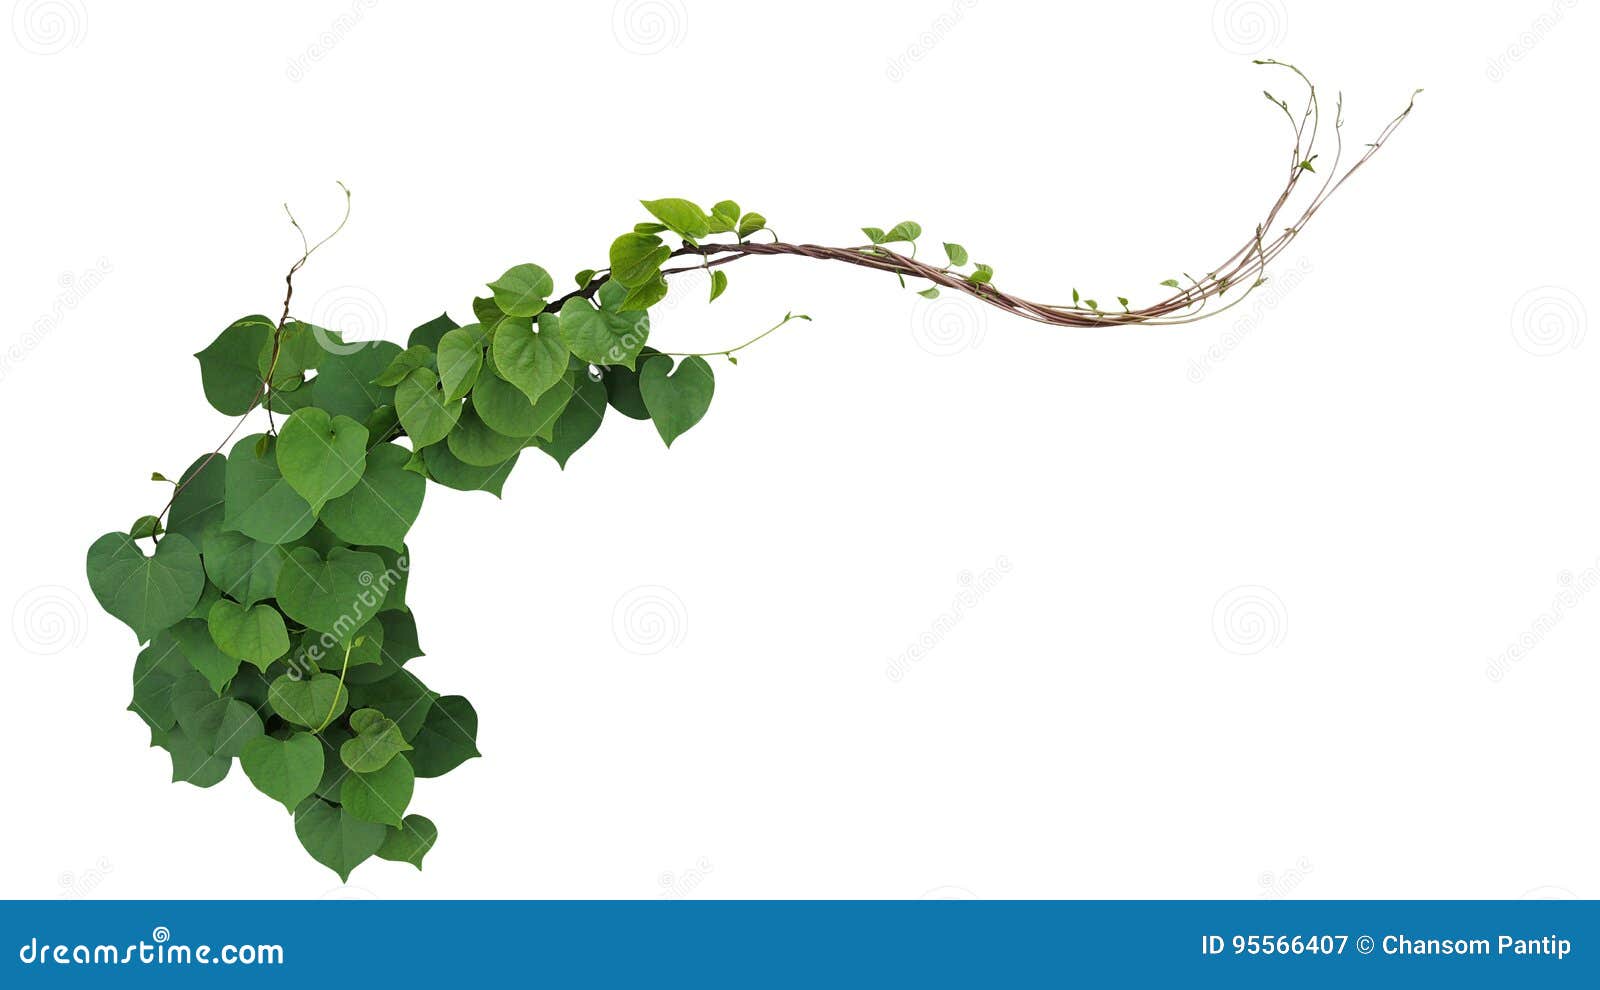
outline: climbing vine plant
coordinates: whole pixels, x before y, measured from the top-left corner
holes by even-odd
[[[1245,244],[1204,274],[1172,273],[1156,301],[1137,308],[1124,296],[1094,297],[1073,288],[1070,302],[1042,305],[1000,290],[993,269],[953,241],[928,251],[917,222],[862,228],[865,242],[843,248],[785,242],[763,216],[726,199],[706,209],[681,197],[642,201],[646,217],[612,242],[605,268],[580,271],[563,294],[545,267],[518,263],[489,283],[464,324],[443,314],[413,329],[406,344],[355,342],[292,317],[294,276],[324,241],[304,248],[288,274],[281,314],[236,319],[197,355],[204,396],[218,412],[239,420],[224,443],[172,479],[167,506],[95,541],[87,555],[88,580],[103,608],[132,628],[140,644],[130,705],[171,759],[173,780],[208,788],[225,778],[235,759],[254,787],[292,814],[294,831],[308,853],[343,878],[370,856],[420,865],[438,835],[433,821],[411,810],[417,779],[442,776],[476,755],[477,714],[467,698],[434,692],[406,665],[424,654],[406,592],[410,558],[405,539],[423,504],[428,483],[495,494],[523,455],[548,456],[564,468],[612,414],[649,423],[669,447],[704,417],[715,393],[713,359],[735,364],[741,349],[801,316],[790,315],[750,341],[710,354],[673,353],[650,347],[650,308],[666,297],[674,274],[702,270],[713,302],[729,288],[725,265],[754,255],[791,255],[842,262],[887,273],[926,297],[953,290],[1034,321],[1076,328],[1184,323],[1228,309],[1265,281],[1267,268],[1334,191],[1378,150],[1412,109],[1410,103],[1342,173],[1339,108],[1334,111],[1335,146],[1325,169],[1315,145],[1323,113],[1314,85],[1290,65],[1308,91],[1303,111],[1267,93],[1294,133],[1283,189]],[[257,410],[265,411],[264,431],[236,436]],[[1283,212],[1292,197],[1303,204],[1290,221]]]

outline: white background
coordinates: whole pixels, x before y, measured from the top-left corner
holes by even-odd
[[[1600,595],[1596,374],[1593,137],[1595,11],[1569,2],[1032,4],[815,2],[801,7],[691,0],[556,5],[282,2],[255,7],[22,0],[0,45],[3,106],[5,540],[4,896],[759,897],[1491,897],[1600,892],[1595,767]],[[236,771],[210,791],[179,785],[127,704],[134,638],[95,604],[82,573],[86,545],[164,502],[150,470],[176,474],[229,430],[203,399],[193,354],[236,316],[276,311],[295,240],[282,201],[315,233],[338,218],[337,178],[355,190],[353,221],[298,279],[297,316],[395,341],[445,307],[461,319],[484,282],[524,260],[567,274],[603,263],[610,237],[643,217],[639,197],[737,198],[790,240],[856,244],[860,227],[912,218],[995,266],[999,285],[1033,298],[1156,296],[1160,279],[1210,267],[1247,238],[1282,177],[1285,123],[1259,91],[1299,96],[1283,71],[1250,65],[1253,54],[1295,60],[1344,99],[1348,141],[1359,147],[1425,85],[1416,114],[1284,255],[1257,304],[1191,327],[1093,331],[1044,328],[957,300],[928,304],[872,272],[797,259],[742,260],[714,308],[693,283],[657,311],[651,343],[677,350],[722,348],[796,310],[812,314],[718,371],[712,412],[669,453],[648,425],[614,416],[564,472],[530,451],[499,501],[432,487],[414,535],[411,598],[429,656],[411,666],[434,688],[475,702],[484,758],[419,787],[413,806],[441,828],[425,870],[371,861],[344,888],[300,849],[288,818]]]

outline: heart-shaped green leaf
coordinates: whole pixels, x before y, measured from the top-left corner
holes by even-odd
[[[456,423],[461,413],[462,404],[460,400],[451,401],[447,400],[437,375],[430,368],[418,368],[410,373],[396,388],[395,407],[402,426],[416,449],[426,447],[445,438]]]
[[[714,376],[710,366],[703,358],[692,356],[684,359],[673,372],[671,357],[657,356],[646,361],[641,368],[639,384],[642,397],[660,436],[669,447],[675,439],[698,423],[709,407],[714,391]]]
[[[277,578],[288,551],[283,545],[261,542],[235,531],[217,529],[207,533],[201,547],[206,574],[222,593],[247,606],[274,596]]]
[[[317,520],[311,505],[283,478],[278,466],[275,449],[276,440],[264,434],[255,434],[241,439],[230,449],[225,472],[225,513],[222,526],[262,542],[274,544],[290,543],[304,536]]]
[[[553,280],[547,271],[538,265],[529,263],[515,266],[506,271],[500,278],[488,285],[492,292],[495,304],[502,313],[511,316],[534,316],[544,309],[546,299],[553,290]]]
[[[225,775],[233,757],[238,756],[249,741],[262,735],[264,730],[261,719],[250,705],[233,698],[217,698],[200,707],[179,711],[176,729],[168,736],[179,748],[169,750],[173,753],[175,776],[181,768],[190,770],[184,777],[175,779],[207,787]],[[183,768],[179,766],[180,756],[190,766]]]
[[[404,468],[412,453],[394,443],[380,443],[367,452],[365,470],[355,487],[345,494],[327,503],[321,514],[321,520],[335,535],[353,544],[383,546],[400,549],[407,533],[419,514],[425,495],[426,479]]]
[[[195,355],[200,363],[203,389],[207,399],[218,411],[231,416],[240,416],[248,412],[261,391],[262,377],[259,367],[259,357],[269,346],[276,325],[265,316],[253,315],[237,320],[223,331],[211,344]]]
[[[212,639],[224,654],[251,663],[264,672],[271,663],[288,652],[290,644],[283,618],[277,610],[265,604],[248,607],[223,598],[213,605],[207,617],[208,630]]]
[[[606,393],[603,384],[593,381],[583,374],[575,382],[574,393],[554,425],[549,439],[537,439],[535,444],[564,468],[571,455],[584,445],[598,431],[607,407]]]
[[[481,419],[471,404],[464,409],[456,428],[450,434],[446,442],[451,453],[464,463],[476,467],[492,467],[503,462],[518,453],[527,442],[529,435],[517,436],[507,436],[494,431]]]
[[[413,794],[415,778],[413,769],[403,756],[395,755],[380,769],[369,772],[353,772],[347,775],[341,785],[340,804],[353,816],[359,819],[396,827],[401,827],[404,812]]]
[[[379,407],[393,404],[393,387],[375,384],[373,380],[402,352],[399,346],[389,341],[373,341],[365,344],[349,344],[324,356],[314,382],[314,404],[334,416],[345,416],[360,422],[365,421]]]
[[[649,337],[649,314],[643,310],[620,311],[610,308],[606,301],[609,294],[604,289],[612,288],[614,284],[608,282],[601,292],[602,308],[597,309],[585,299],[573,298],[564,303],[559,314],[559,329],[569,351],[581,360],[597,365],[618,365],[633,369],[637,356]]]
[[[461,696],[444,696],[435,699],[423,724],[412,739],[413,749],[410,759],[417,776],[427,778],[442,776],[468,759],[480,756],[475,741],[478,724],[476,712],[468,700]]]
[[[341,761],[349,768],[359,773],[371,773],[383,768],[398,754],[413,748],[405,739],[396,723],[377,709],[363,708],[352,713],[349,722],[355,736],[341,745],[340,752]]]
[[[388,831],[384,826],[355,818],[346,811],[320,799],[313,798],[302,804],[295,812],[295,831],[303,846],[312,857],[335,872],[344,883],[354,868],[378,851],[382,846]]]
[[[389,830],[377,855],[386,860],[410,863],[421,870],[423,858],[437,840],[437,829],[432,821],[422,815],[406,815],[399,828]]]
[[[449,450],[447,444],[436,444],[422,450],[422,456],[430,478],[447,487],[462,491],[487,491],[499,499],[505,481],[519,458],[514,456],[501,464],[485,468],[468,465],[456,458]]]
[[[268,703],[274,712],[292,723],[318,730],[346,709],[349,695],[337,676],[325,673],[317,673],[307,677],[297,678],[286,673],[273,680],[269,688]]]
[[[277,603],[284,613],[305,627],[334,635],[343,643],[349,643],[364,623],[382,610],[388,592],[399,578],[376,553],[334,547],[324,559],[312,547],[298,547],[290,553],[278,580]]]
[[[471,389],[483,368],[486,334],[481,324],[470,324],[447,332],[440,340],[437,355],[438,373],[446,402],[462,399]]]
[[[297,732],[283,740],[267,736],[256,737],[244,745],[240,757],[241,767],[258,790],[284,805],[292,814],[298,805],[314,792],[323,775],[324,767],[323,745],[315,736],[306,732]]]
[[[189,666],[174,636],[168,631],[156,635],[136,659],[133,674],[133,695],[128,709],[139,715],[151,728],[164,731],[170,729],[177,719],[172,707],[173,692],[180,679],[186,675],[193,677],[199,676]]]
[[[207,533],[221,527],[224,512],[226,457],[219,453],[204,455],[194,461],[181,477],[167,519],[167,528],[169,532],[182,534],[198,547],[202,547]]]
[[[419,368],[433,368],[435,362],[433,345],[413,344],[395,356],[373,380],[374,386],[392,388],[398,385],[413,371]],[[455,327],[452,321],[451,328]]]
[[[408,348],[421,345],[431,349],[436,348],[439,341],[444,333],[458,325],[447,313],[441,313],[439,316],[415,328],[409,335],[407,341]]]
[[[664,224],[679,234],[692,239],[704,238],[710,231],[711,219],[697,204],[682,198],[665,198],[655,200],[641,201],[642,205]]]
[[[217,645],[210,634],[208,621],[203,618],[185,619],[171,629],[190,667],[205,678],[213,694],[221,694],[238,673],[241,661],[224,653]]]
[[[184,619],[198,601],[205,586],[205,573],[198,551],[190,540],[175,532],[163,537],[151,556],[147,557],[127,533],[108,533],[94,542],[87,554],[87,575],[92,592],[105,610],[132,628],[140,642],[147,641],[156,633]]]
[[[561,334],[559,317],[552,313],[539,315],[536,331],[533,320],[522,318],[510,318],[503,320],[496,326],[492,348],[495,369],[506,381],[515,386],[530,400],[536,400],[559,381],[568,369],[568,348]]]
[[[326,502],[352,490],[364,471],[368,438],[367,430],[360,422],[345,416],[331,416],[322,409],[311,407],[295,411],[282,426],[276,446],[277,465],[284,479],[312,508],[313,512],[320,512]]]

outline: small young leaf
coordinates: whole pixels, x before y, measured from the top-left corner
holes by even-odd
[[[987,284],[992,281],[993,273],[992,267],[986,264],[979,263],[975,265],[975,269],[973,273],[968,276],[968,280],[975,284]]]
[[[715,301],[726,289],[728,281],[726,273],[720,270],[716,270],[711,273],[710,294],[708,301]]]
[[[913,242],[921,235],[922,231],[920,224],[912,221],[903,221],[891,228],[883,237],[883,243],[896,242]]]
[[[743,240],[766,227],[767,220],[762,214],[752,212],[744,215],[739,222],[737,230],[738,239]]]
[[[679,198],[666,198],[657,200],[641,201],[642,205],[664,225],[687,238],[696,239],[706,236],[710,231],[710,219],[702,209],[691,201]]]
[[[930,286],[930,287],[919,291],[917,294],[925,298],[932,299],[939,297],[939,288],[936,286]]]
[[[967,264],[968,260],[968,252],[962,245],[954,243],[947,242],[943,244],[951,266],[961,266]]]

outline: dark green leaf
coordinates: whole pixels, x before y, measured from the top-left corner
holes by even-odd
[[[698,423],[708,409],[714,390],[714,375],[708,363],[698,356],[685,357],[674,372],[672,358],[658,355],[646,361],[640,369],[640,391],[658,432],[669,448],[675,439]]]
[[[182,534],[170,533],[161,540],[150,557],[146,556],[127,533],[108,533],[94,543],[87,553],[87,575],[92,592],[105,610],[131,627],[141,643],[147,641],[156,633],[184,619],[199,599],[205,585],[205,574],[198,551]]]

